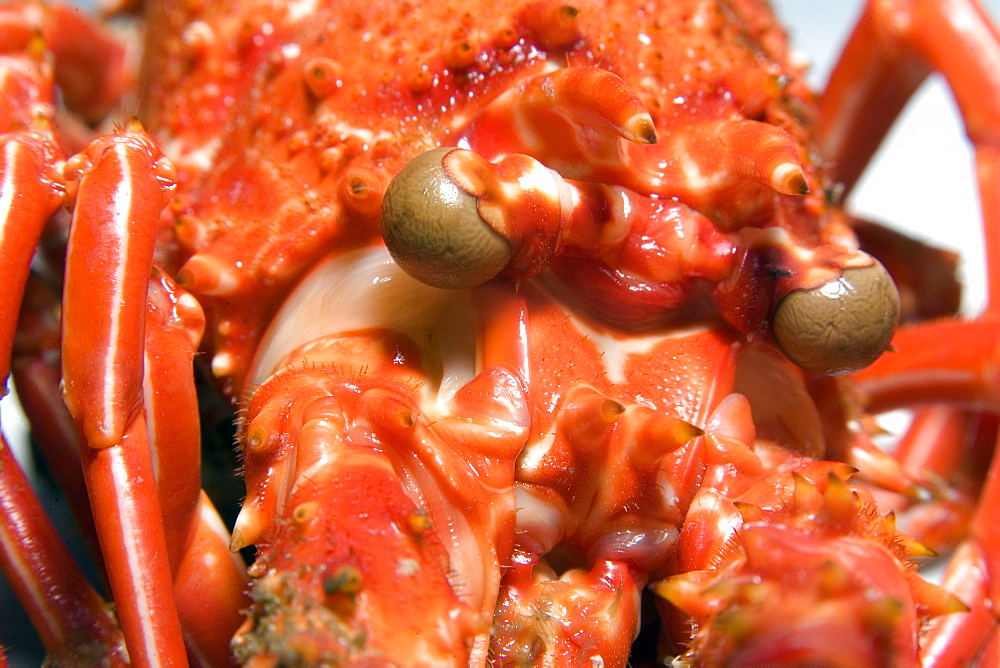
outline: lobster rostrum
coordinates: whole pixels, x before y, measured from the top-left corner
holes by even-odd
[[[226,665],[620,665],[653,657],[683,665],[946,665],[997,660],[1000,528],[990,509],[1000,498],[995,468],[1000,244],[1000,38],[974,0],[869,2],[822,97],[813,97],[769,7],[762,1],[429,3],[296,0],[289,3],[154,2],[145,7],[143,60],[133,85],[126,51],[105,29],[64,6],[14,2],[0,6],[0,172],[1,352],[40,442],[94,542],[114,612],[72,562],[5,444],[0,450],[2,566],[55,662]],[[947,77],[975,150],[990,271],[986,312],[975,320],[956,319],[955,256],[845,214],[840,205],[905,101],[931,70]],[[237,408],[246,497],[230,534],[199,482],[199,418],[193,366],[205,369]],[[913,422],[891,455],[879,448],[873,414],[914,406]],[[139,116],[94,139],[92,127],[132,93]],[[941,586],[924,580],[914,562],[935,552],[952,555]],[[235,552],[258,549],[249,570]]]

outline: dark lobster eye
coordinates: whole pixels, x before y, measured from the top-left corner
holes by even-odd
[[[895,331],[899,313],[899,298],[895,285],[884,267],[877,261],[871,267],[844,269],[842,276],[812,290],[796,290],[785,296],[778,305],[772,323],[772,332],[786,357],[804,370],[820,375],[839,375],[853,372],[868,366],[886,350]]]
[[[476,198],[459,188],[442,167],[442,158],[453,149],[443,148],[427,152],[410,161],[390,183],[383,200],[381,212],[381,231],[387,247],[394,260],[411,276],[433,287],[456,289],[474,287],[498,275],[510,262],[511,254],[509,243],[479,217]]]

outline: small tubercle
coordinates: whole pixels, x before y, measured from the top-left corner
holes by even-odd
[[[237,276],[223,263],[206,254],[195,254],[182,266],[177,275],[177,283],[186,290],[203,295],[221,296],[235,292],[240,282]]]

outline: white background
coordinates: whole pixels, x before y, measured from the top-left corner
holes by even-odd
[[[984,299],[979,210],[976,199],[969,150],[963,138],[956,112],[945,87],[935,78],[918,93],[849,201],[849,208],[874,219],[893,223],[961,253],[964,259],[962,270],[969,284],[963,306],[967,313],[974,314],[980,309]],[[862,5],[861,0],[788,0],[774,3],[791,31],[793,42],[814,64],[810,77],[815,87],[822,85],[841,45]],[[13,626],[16,603],[12,603],[5,583],[0,580],[0,629],[3,643],[19,643],[9,648],[8,657],[11,666],[38,665],[38,656],[21,651],[20,642],[25,632]],[[1,402],[3,430],[12,441],[24,441],[25,428],[11,397]],[[1000,0],[986,0],[985,4],[993,17],[1000,17]]]

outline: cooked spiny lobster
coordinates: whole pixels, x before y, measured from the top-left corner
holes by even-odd
[[[990,510],[1000,499],[993,455],[997,436],[1000,281],[1000,38],[973,0],[873,1],[867,6],[822,99],[814,100],[769,8],[762,1],[429,3],[299,1],[288,3],[149,3],[134,119],[91,141],[91,129],[130,89],[124,49],[103,30],[66,7],[13,2],[0,7],[2,107],[0,348],[41,444],[99,548],[113,613],[72,563],[5,445],[0,452],[3,568],[56,663],[316,665],[612,665],[673,658],[678,665],[990,665],[998,660],[1000,524]],[[906,99],[932,69],[948,78],[975,148],[990,269],[988,309],[976,320],[956,320],[955,257],[845,214],[839,206]],[[200,487],[198,410],[192,365],[199,349],[216,384],[236,405],[247,495],[230,536]],[[893,455],[878,449],[872,415],[897,407],[919,407]],[[941,586],[923,580],[913,561],[936,551],[953,555]],[[238,550],[258,547],[247,578]]]

